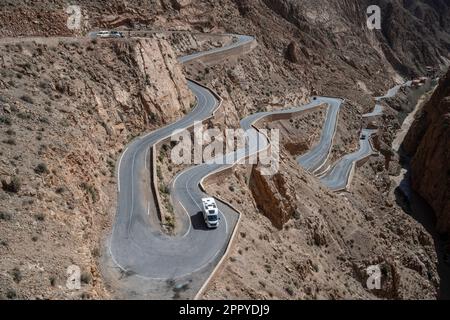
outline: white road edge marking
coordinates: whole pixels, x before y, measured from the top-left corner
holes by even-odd
[[[192,224],[190,220],[191,217],[190,216],[183,204],[182,204],[180,200],[179,203],[185,212],[188,217],[189,225],[189,227],[187,231],[182,237],[183,238],[184,238],[189,234],[191,230]]]
[[[147,167],[148,160],[148,156],[150,148],[151,147],[149,147],[146,152],[144,161],[145,165],[145,169],[148,170],[148,165]]]
[[[124,156],[128,150],[129,147],[127,147],[124,152],[123,152],[121,157],[120,157],[117,171],[118,173],[117,172],[118,186],[118,191],[120,194],[120,173],[121,163]]]

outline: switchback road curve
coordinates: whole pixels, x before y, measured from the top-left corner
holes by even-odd
[[[156,215],[155,201],[152,197],[148,183],[141,177],[148,176],[149,149],[160,141],[169,138],[175,131],[190,128],[198,121],[203,121],[213,116],[220,106],[220,98],[207,88],[188,79],[188,85],[196,97],[197,103],[194,109],[183,118],[174,123],[135,139],[125,149],[118,162],[118,206],[111,236],[108,245],[108,252],[113,262],[125,275],[134,277],[135,285],[142,281],[156,281],[174,283],[180,278],[192,284],[194,277],[199,282],[203,281],[222,257],[227,247],[239,216],[230,206],[218,201],[221,221],[218,229],[212,230],[206,228],[201,213],[201,198],[206,196],[200,185],[203,179],[212,174],[225,169],[246,158],[268,148],[270,141],[253,126],[256,122],[271,115],[304,111],[324,104],[328,106],[326,119],[320,141],[311,151],[298,158],[298,162],[309,171],[314,172],[321,168],[328,158],[336,129],[337,117],[343,101],[339,98],[317,97],[310,103],[304,106],[280,111],[258,113],[241,120],[241,127],[248,131],[247,140],[247,147],[226,155],[222,162],[211,161],[187,169],[177,175],[170,186],[171,200],[177,210],[182,210],[185,217],[181,233],[176,236],[169,236],[163,233],[159,225],[151,223],[150,215]],[[226,52],[255,41],[253,37],[238,35],[234,35],[235,41],[227,46],[193,54],[178,59],[184,63],[210,55]],[[329,171],[330,180],[337,184],[348,180],[348,165],[338,166]],[[345,161],[350,162],[368,151],[368,147],[363,147],[360,152],[349,156]]]

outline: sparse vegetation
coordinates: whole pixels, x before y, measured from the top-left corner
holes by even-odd
[[[0,220],[7,221],[11,221],[12,219],[12,215],[10,213],[6,212],[0,212]]]
[[[88,194],[89,194],[93,202],[95,203],[98,201],[99,197],[99,195],[97,189],[93,186],[87,183],[83,183],[79,186]]]
[[[22,279],[22,275],[21,270],[17,267],[15,267],[11,272],[11,274],[13,278],[14,282],[19,283]]]
[[[294,289],[291,287],[286,287],[285,290],[290,296],[294,296]]]
[[[97,258],[100,257],[101,253],[100,254],[100,250],[97,246],[96,248],[92,249],[91,253],[93,257]]]
[[[34,100],[28,95],[22,95],[20,98],[21,100],[30,104],[34,104]]]
[[[154,112],[150,112],[149,115],[149,119],[153,122],[155,122],[157,118],[156,114]]]
[[[157,166],[156,170],[158,179],[161,181],[163,180],[163,178],[162,171],[160,166]]]
[[[14,130],[12,129],[8,129],[6,132],[6,134],[12,136],[16,134]]]
[[[92,276],[90,272],[89,272],[86,271],[81,273],[80,279],[83,284],[90,284],[92,280]]]
[[[1,115],[0,118],[0,124],[10,125],[12,124],[11,119],[7,116]]]
[[[110,172],[111,177],[113,177],[115,173],[115,164],[113,160],[109,159],[108,158],[107,162]]]
[[[32,118],[32,115],[30,113],[24,112],[19,112],[17,115],[17,117],[23,120],[28,120]]]
[[[170,229],[174,229],[175,227],[175,221],[174,217],[169,215],[170,216],[166,216],[165,221],[165,225]]]
[[[12,138],[9,138],[3,141],[5,144],[12,145],[16,145],[16,140]]]
[[[91,299],[91,295],[87,292],[83,292],[80,296],[81,299],[83,300],[87,300]]]
[[[1,181],[3,190],[12,193],[18,193],[20,190],[22,185],[21,182],[20,178],[16,176],[14,176],[9,183],[5,180],[3,180]]]
[[[168,195],[170,194],[170,190],[168,186],[164,185],[160,185],[160,192],[163,194]]]
[[[50,285],[54,287],[56,284],[56,280],[57,280],[55,276],[53,275],[52,275],[49,277]]]
[[[39,121],[45,124],[50,124],[50,121],[47,117],[43,116],[39,118]]]
[[[67,189],[63,186],[59,187],[54,191],[58,194],[63,194],[66,190]]]
[[[41,163],[37,165],[34,170],[36,174],[42,175],[44,174],[48,174],[49,172],[49,170],[46,164],[45,163]]]
[[[10,299],[15,299],[17,296],[17,294],[15,290],[13,289],[8,289],[6,295],[7,298]]]
[[[61,125],[59,126],[65,127],[69,127],[70,125],[70,124],[69,120],[65,119],[64,119],[62,120],[61,120],[59,124]]]

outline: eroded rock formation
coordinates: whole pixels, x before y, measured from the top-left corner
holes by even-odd
[[[431,98],[417,117],[406,137],[403,146],[406,152],[412,156],[411,167],[411,175],[413,188],[433,207],[437,217],[437,226],[439,231],[444,232],[450,232],[450,70],[441,80],[439,86]]]

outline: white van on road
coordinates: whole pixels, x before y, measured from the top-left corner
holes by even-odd
[[[219,225],[219,214],[217,206],[215,202],[214,198],[204,198],[202,199],[203,211],[203,217],[208,228],[213,229],[217,228]]]

